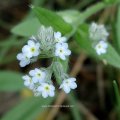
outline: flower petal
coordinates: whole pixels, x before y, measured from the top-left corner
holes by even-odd
[[[43,91],[42,94],[43,98],[47,98],[48,96],[47,92]]]
[[[36,75],[35,74],[35,70],[32,70],[28,73],[32,76]]]
[[[34,83],[37,83],[38,82],[38,78],[37,77],[33,77],[32,79]]]
[[[17,54],[17,58],[18,60],[22,60],[23,59],[23,55],[24,54],[21,53]]]
[[[63,89],[65,92],[65,93],[69,93],[70,92],[70,88],[68,86],[64,86]]]
[[[50,97],[53,97],[55,95],[54,91],[50,91],[49,94]]]
[[[30,41],[29,39],[28,44],[30,47],[35,46],[35,44],[31,39]]]
[[[77,84],[75,82],[71,82],[70,87],[72,89],[73,89],[77,88]]]

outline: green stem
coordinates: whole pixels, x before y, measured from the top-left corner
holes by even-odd
[[[120,98],[119,89],[117,84],[115,80],[113,82],[114,92],[115,90],[115,95],[117,103],[117,106],[118,118],[120,120],[120,113],[119,115],[120,107]]]

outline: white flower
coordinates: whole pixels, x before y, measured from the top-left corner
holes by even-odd
[[[24,81],[24,85],[31,89],[35,88],[34,87],[34,84],[32,80],[32,78],[27,75],[26,75],[22,77]]]
[[[99,25],[93,22],[90,27],[89,30],[90,38],[93,40],[106,40],[109,34],[106,29],[104,25]]]
[[[42,83],[41,86],[39,86],[37,90],[40,92],[41,92],[42,96],[44,97],[42,98],[47,98],[48,96],[53,97],[55,94],[54,90],[55,92],[55,87],[51,84],[46,83]]]
[[[43,71],[37,68],[33,69],[35,70],[31,70],[29,73],[31,77],[32,75],[33,82],[35,83],[40,82],[40,83],[44,81],[45,79],[46,73]]]
[[[66,42],[67,38],[66,40],[66,37],[62,37],[60,32],[54,32],[54,34],[55,42],[59,43]]]
[[[77,88],[77,84],[75,83],[76,79],[74,78],[71,78],[63,80],[62,84],[60,86],[60,90],[61,88],[66,92],[64,93],[69,93],[71,89],[73,89]]]
[[[105,54],[107,51],[108,44],[104,41],[100,41],[95,47],[95,49],[98,55]]]
[[[55,47],[56,48],[55,51],[55,56],[58,56],[63,60],[67,59],[66,58],[67,55],[68,57],[71,53],[71,52],[68,48],[68,44],[66,43],[57,43]]]
[[[19,63],[21,67],[24,67],[30,63],[30,59],[27,55],[27,54],[20,53],[17,55],[17,59],[21,62]]]
[[[28,45],[26,45],[22,48],[22,52],[28,56],[29,58],[38,56],[40,52],[40,44],[38,43],[33,42],[35,41],[29,40],[28,43]]]

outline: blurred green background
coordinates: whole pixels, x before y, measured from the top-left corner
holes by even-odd
[[[120,64],[119,52],[120,31],[120,10],[119,1],[116,5],[116,0],[0,0],[0,119],[3,120],[120,120],[120,105],[119,90],[118,86],[120,83],[120,70],[119,72]],[[69,73],[77,78],[77,89],[72,92],[68,95],[66,95],[58,89],[57,94],[54,98],[50,98],[44,99],[41,97],[34,97],[31,91],[24,87],[23,82],[21,76],[26,73],[31,69],[37,67],[43,66],[47,66],[51,63],[49,59],[43,59],[36,62],[24,68],[20,68],[18,61],[16,60],[16,56],[20,51],[22,47],[26,42],[32,33],[34,33],[39,28],[38,24],[41,24],[36,21],[36,17],[32,10],[30,9],[30,5],[42,7],[53,11],[61,16],[66,22],[70,23],[74,26],[80,23],[79,30],[80,34],[72,35],[70,36],[69,45],[72,52],[69,63]],[[107,25],[106,26],[108,31],[110,32],[109,41],[115,49],[111,48],[110,47],[110,51],[112,51],[109,56],[104,56],[100,58],[96,56],[90,45],[86,40],[88,25],[94,21]],[[18,28],[13,29],[17,24]],[[113,80],[117,80],[117,82],[113,82]],[[69,18],[73,21],[71,22]]]

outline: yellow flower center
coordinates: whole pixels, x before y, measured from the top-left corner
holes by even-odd
[[[98,48],[102,48],[102,46],[100,45],[98,45]]]
[[[66,81],[67,84],[70,82]]]
[[[39,73],[36,75],[41,76],[41,74]]]
[[[61,54],[63,51],[64,50],[60,50]]]
[[[30,83],[32,83],[32,79],[31,78],[29,79]]]
[[[46,86],[45,89],[46,90],[48,91],[49,90],[49,86]]]
[[[34,52],[35,50],[35,48],[31,48],[31,51]]]

